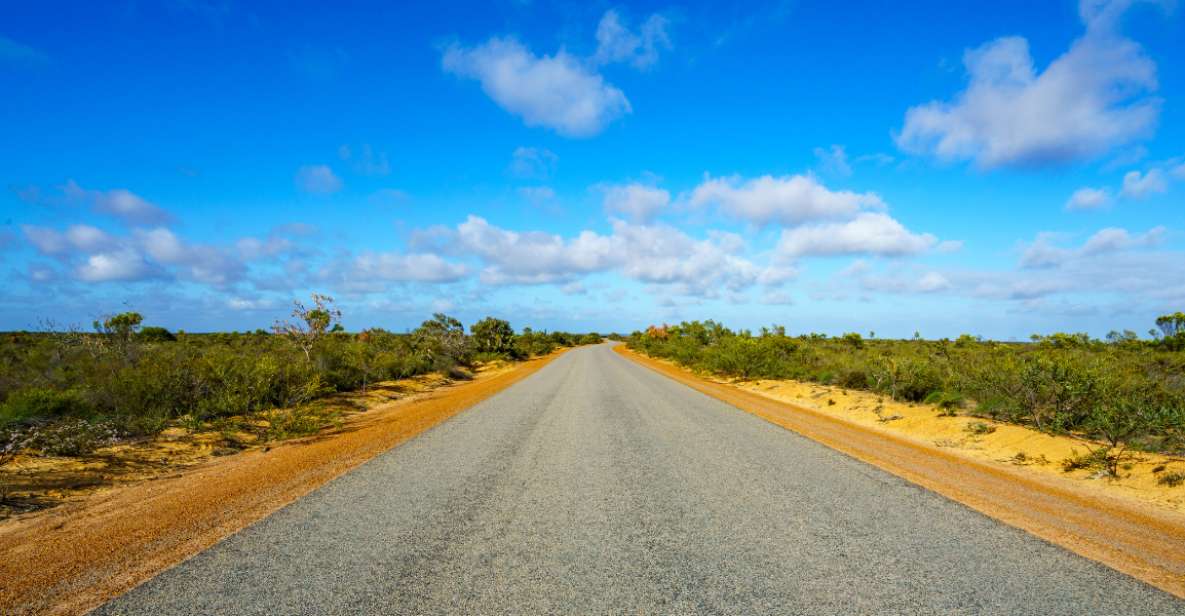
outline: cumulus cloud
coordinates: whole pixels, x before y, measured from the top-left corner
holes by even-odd
[[[758,178],[745,180],[737,176],[722,178],[708,178],[693,190],[690,199],[693,205],[716,205],[726,214],[759,225],[777,224],[789,226],[811,221],[851,217],[864,209],[883,209],[886,205],[877,194],[829,190],[814,177],[807,175],[799,175],[775,177],[767,175]]]
[[[1079,8],[1087,31],[1045,69],[1037,72],[1026,39],[1014,36],[1000,38],[965,53],[964,62],[970,82],[951,102],[935,101],[908,109],[902,130],[894,137],[899,147],[908,152],[931,155],[942,160],[971,160],[983,168],[1007,166],[1040,166],[1093,158],[1119,146],[1152,134],[1162,102],[1151,94],[1158,88],[1155,65],[1138,44],[1117,34],[1116,21],[1131,2],[1122,0],[1083,0]]]
[[[552,200],[556,195],[555,190],[547,186],[530,186],[518,188],[518,192],[525,198],[534,203],[539,203]]]
[[[639,69],[648,69],[658,62],[660,50],[671,49],[671,42],[668,32],[669,20],[658,14],[651,15],[636,31],[631,30],[616,10],[609,10],[604,14],[597,27],[596,38],[598,45],[593,61],[600,64],[616,62],[626,62]]]
[[[619,185],[606,185],[602,186],[604,210],[609,213],[623,215],[635,221],[646,222],[651,220],[670,204],[671,197],[668,191],[640,183],[631,183]]]
[[[903,256],[921,253],[931,248],[937,243],[937,239],[929,233],[916,234],[909,231],[897,221],[886,214],[877,212],[866,212],[847,222],[816,224],[783,230],[776,250],[780,255],[791,258],[807,256],[825,256],[866,254],[882,256]]]
[[[553,284],[570,285],[585,275],[614,271],[630,279],[645,283],[668,294],[713,297],[724,291],[739,291],[757,284],[775,286],[795,275],[796,271],[789,267],[761,267],[744,257],[745,242],[735,234],[718,232],[709,234],[707,239],[694,238],[671,226],[638,224],[614,219],[611,234],[606,235],[587,230],[569,238],[545,232],[521,232],[500,228],[477,216],[471,216],[454,229],[437,227],[422,232],[413,237],[412,248],[439,251],[443,254],[474,257],[482,263],[479,279],[485,284]]]
[[[133,281],[165,276],[167,272],[164,266],[172,266],[179,278],[215,285],[221,285],[240,280],[246,267],[225,250],[208,245],[186,244],[168,228],[135,229],[130,236],[116,236],[90,225],[72,225],[62,232],[47,228],[27,225],[21,228],[27,238],[40,254],[54,257],[68,264],[73,264],[76,278],[88,282]]]
[[[1167,191],[1168,185],[1164,172],[1158,168],[1153,168],[1142,174],[1138,171],[1130,171],[1124,175],[1121,192],[1121,196],[1132,199],[1143,199],[1152,195]]]
[[[75,273],[78,279],[88,282],[134,281],[144,279],[152,276],[155,272],[144,259],[142,255],[133,249],[125,247],[113,251],[96,253],[88,256],[83,263],[76,268]]]
[[[296,187],[306,193],[323,195],[338,192],[344,186],[341,180],[328,165],[305,165],[298,169],[295,179]]]
[[[52,229],[31,225],[22,225],[21,229],[26,238],[35,248],[40,253],[47,256],[54,256],[64,254],[69,250],[70,246],[64,235]]]
[[[1123,228],[1105,228],[1092,235],[1078,248],[1066,248],[1059,245],[1060,234],[1039,233],[1032,243],[1022,244],[1019,265],[1026,269],[1041,269],[1058,267],[1078,259],[1156,246],[1161,243],[1167,230],[1160,225],[1142,233],[1134,234]]]
[[[631,111],[630,103],[621,90],[607,83],[602,76],[579,59],[563,50],[551,55],[537,56],[515,39],[495,37],[476,47],[466,47],[454,44],[445,50],[442,60],[443,70],[461,77],[479,80],[484,92],[502,108],[521,117],[528,126],[543,126],[568,137],[587,137],[600,133],[612,121]]]
[[[1108,190],[1101,188],[1084,187],[1075,191],[1066,203],[1065,208],[1070,211],[1089,210],[1095,210],[1105,208],[1111,203],[1111,196]]]
[[[132,192],[121,188],[104,191],[84,189],[73,180],[69,180],[62,190],[69,201],[89,202],[95,212],[117,218],[127,224],[144,225],[161,225],[173,222],[173,216],[165,210]]]
[[[486,265],[481,274],[482,281],[491,284],[522,283],[549,283],[570,280],[574,275],[606,270],[616,259],[613,241],[592,231],[584,231],[569,241],[557,235],[539,232],[520,232],[503,229],[490,224],[483,218],[470,215],[466,221],[458,225],[453,236],[458,248],[481,258]]]
[[[463,265],[449,262],[435,254],[408,254],[389,252],[367,252],[356,256],[349,262],[349,267],[343,274],[347,280],[358,281],[413,282],[452,282],[460,279],[467,274],[467,270]]]
[[[706,240],[693,238],[672,227],[661,225],[636,225],[621,221],[614,221],[612,239],[618,247],[616,253],[621,260],[620,266],[622,273],[628,277],[647,283],[667,285],[670,290],[683,295],[714,297],[722,290],[739,291],[754,285],[763,273],[761,268],[737,253],[744,243],[734,234],[718,234]]]
[[[186,243],[168,228],[156,228],[147,230],[137,229],[133,235],[139,248],[156,262],[161,264],[177,266],[179,274],[182,278],[212,285],[224,285],[242,278],[246,270],[242,261],[234,257],[229,251],[210,245]]]

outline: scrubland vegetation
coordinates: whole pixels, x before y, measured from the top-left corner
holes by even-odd
[[[793,379],[875,392],[896,400],[934,404],[942,415],[965,414],[1025,425],[1050,433],[1077,435],[1095,442],[1080,459],[1066,460],[1066,469],[1091,467],[1112,475],[1132,450],[1185,453],[1185,314],[1179,313],[1158,318],[1150,339],[1141,339],[1132,332],[1114,332],[1102,341],[1081,333],[1035,336],[1029,343],[1003,343],[965,335],[955,340],[882,340],[851,333],[836,337],[814,334],[791,336],[778,326],[756,333],[732,330],[712,321],[656,327],[630,335],[629,347],[709,374],[746,379]]]
[[[0,466],[22,451],[54,455],[79,455],[122,439],[153,434],[178,424],[192,429],[225,428],[229,421],[265,426],[265,439],[313,433],[326,425],[327,418],[311,411],[267,415],[273,409],[300,409],[331,393],[366,389],[374,383],[436,372],[463,379],[478,362],[522,359],[547,354],[559,347],[601,341],[600,335],[524,330],[517,334],[508,322],[486,317],[467,332],[460,321],[438,313],[412,332],[399,334],[375,328],[353,333],[343,331],[333,299],[315,294],[310,307],[297,302],[291,320],[277,322],[270,332],[201,334],[173,333],[159,327],[142,326],[143,317],[134,311],[113,315],[93,324],[93,332],[47,326],[42,332],[0,333]]]

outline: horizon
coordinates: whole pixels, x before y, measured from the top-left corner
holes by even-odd
[[[8,146],[0,152],[0,256],[7,293],[0,305],[0,331],[34,330],[45,318],[67,326],[132,309],[148,324],[197,333],[266,329],[315,291],[335,297],[350,332],[375,326],[405,332],[439,311],[471,324],[488,315],[537,330],[630,333],[656,324],[711,319],[737,330],[782,324],[792,333],[876,332],[878,338],[955,338],[962,334],[1025,342],[1034,333],[1149,331],[1158,315],[1185,310],[1185,35],[1179,4],[1150,0],[914,4],[779,2],[735,8],[705,4],[508,2],[399,7],[376,3],[324,12],[313,5],[164,0],[110,7],[46,3],[7,8],[0,29],[0,115]]]

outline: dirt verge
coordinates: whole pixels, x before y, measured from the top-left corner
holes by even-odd
[[[418,398],[393,402],[356,416],[332,433],[212,460],[167,477],[118,487],[31,517],[11,520],[0,526],[0,614],[82,614],[280,508],[343,473],[529,376],[554,358],[554,354],[501,373],[441,389]]]
[[[1023,468],[1001,467],[955,455],[936,446],[928,446],[885,432],[729,385],[704,379],[684,369],[633,352],[620,345],[614,349],[630,359],[708,395],[966,505],[986,515],[1137,578],[1185,599],[1185,516],[1135,501],[1113,498],[1077,489],[1069,482],[1028,472]]]

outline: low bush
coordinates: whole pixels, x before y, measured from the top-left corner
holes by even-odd
[[[1157,320],[1163,334],[1154,340],[1141,340],[1129,333],[1111,335],[1106,343],[1082,334],[1059,334],[1035,337],[1031,343],[1000,343],[964,334],[956,340],[884,340],[850,333],[836,339],[818,333],[790,337],[777,325],[757,333],[731,330],[713,321],[656,326],[632,334],[627,340],[630,347],[653,356],[669,359],[698,371],[745,379],[796,379],[876,392],[900,401],[933,403],[944,414],[964,413],[1033,427],[1049,433],[1071,433],[1102,441],[1115,451],[1125,448],[1185,453],[1185,345],[1178,351],[1175,340],[1185,339],[1185,317],[1170,315]]]
[[[333,392],[364,390],[372,384],[436,371],[458,378],[470,378],[469,370],[477,360],[520,359],[549,353],[560,347],[602,341],[601,335],[525,330],[517,335],[506,320],[484,319],[469,334],[458,319],[438,313],[407,335],[373,328],[355,334],[343,331],[332,298],[314,294],[311,307],[297,303],[290,322],[277,322],[271,333],[261,330],[252,333],[174,334],[161,327],[141,326],[144,317],[131,311],[95,321],[93,334],[76,330],[5,334],[0,340],[0,446],[57,455],[80,455],[119,435],[149,435],[177,422],[195,428],[224,419],[298,407]],[[306,434],[325,423],[324,416],[295,411],[277,416],[269,437],[280,438]]]

